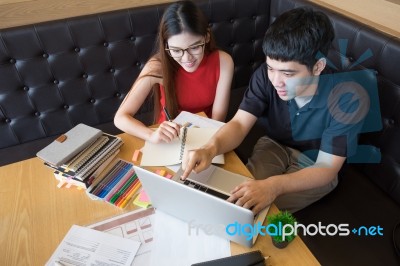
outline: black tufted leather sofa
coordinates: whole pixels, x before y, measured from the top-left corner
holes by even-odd
[[[51,141],[56,137],[79,123],[83,123],[100,128],[109,133],[119,133],[112,123],[114,114],[152,52],[160,18],[166,5],[156,5],[105,13],[1,30],[0,32],[0,166],[9,163],[34,156],[37,150]],[[262,37],[269,22],[269,1],[252,1],[250,10],[248,4],[242,1],[219,1],[198,1],[210,19],[210,25],[216,35],[221,48],[233,54],[235,58],[236,72],[233,88],[244,87],[248,82],[250,75],[263,60],[261,48]],[[151,111],[153,107],[151,99],[147,100],[136,117],[146,124],[152,124]],[[240,100],[240,95],[234,98],[234,107]]]
[[[58,136],[79,123],[84,123],[101,129],[112,134],[120,133],[113,124],[113,116],[152,51],[159,20],[166,5],[162,4],[43,23],[39,24],[0,30],[0,166],[35,156],[36,152]],[[400,77],[398,67],[400,60],[400,40],[386,35],[353,20],[302,0],[197,0],[198,4],[209,17],[211,28],[215,34],[218,45],[232,55],[235,63],[235,72],[229,114],[229,118],[234,114],[252,73],[264,60],[261,46],[264,33],[270,22],[283,12],[294,7],[306,5],[325,11],[331,17],[336,33],[336,39],[328,57],[336,66],[342,62],[354,63],[369,47],[374,55],[357,66],[356,70],[371,69],[375,71],[378,87],[383,128],[377,132],[363,134],[361,138],[362,143],[375,146],[380,149],[382,156],[381,164],[348,164],[343,169],[338,187],[323,199],[295,214],[299,221],[304,224],[316,223],[329,224],[348,223],[351,227],[380,225],[384,231],[384,236],[303,236],[302,238],[322,265],[400,265],[400,259],[395,252],[392,241],[392,230],[400,218],[400,114]],[[236,151],[242,160],[246,161],[258,137],[262,135],[262,121],[260,121],[248,137]],[[149,98],[137,114],[137,118],[147,124],[152,124],[152,102]],[[338,39],[348,39],[347,50],[341,55]]]

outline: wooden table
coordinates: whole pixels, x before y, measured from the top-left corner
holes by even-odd
[[[135,205],[130,204],[123,210],[104,202],[91,200],[83,190],[61,188],[57,188],[58,181],[54,178],[51,169],[45,167],[40,159],[34,158],[0,167],[0,256],[1,265],[44,265],[73,224],[86,225],[135,209]],[[271,256],[269,263],[273,265],[320,265],[298,236],[287,248],[280,250],[274,247],[269,236],[259,238],[252,250],[260,249],[264,255]],[[125,134],[121,134],[124,144],[121,149],[120,157],[130,162],[134,150],[143,146],[143,140]],[[244,175],[250,176],[249,172],[233,151],[226,155],[225,169]],[[232,242],[231,246],[232,254],[236,254],[251,250]],[[277,212],[276,207],[272,206],[270,212]]]

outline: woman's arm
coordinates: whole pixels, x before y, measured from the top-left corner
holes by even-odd
[[[162,84],[162,77],[156,77],[157,73],[161,73],[161,66],[159,62],[151,58],[146,64],[129,92],[118,109],[114,118],[114,124],[121,130],[129,134],[155,143],[162,142],[169,142],[175,137],[179,131],[179,127],[174,123],[166,121],[162,123],[156,131],[149,128],[140,121],[134,118],[134,116],[142,105],[153,88],[155,84]]]
[[[212,114],[213,119],[221,121],[225,121],[228,109],[230,96],[231,86],[234,68],[234,64],[232,59],[230,55],[223,51],[219,51],[220,63],[220,75],[219,80],[217,85],[216,94],[213,105]]]

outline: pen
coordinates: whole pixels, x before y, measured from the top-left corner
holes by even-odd
[[[172,118],[169,113],[166,107],[164,105],[163,110],[164,112],[168,121],[172,122]],[[178,133],[178,137],[180,140],[179,135],[179,131]]]
[[[163,109],[165,114],[168,121],[172,122],[172,119],[168,111],[164,105]]]

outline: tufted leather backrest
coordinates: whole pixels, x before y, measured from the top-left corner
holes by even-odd
[[[400,62],[400,39],[381,33],[367,26],[324,8],[303,0],[282,0],[271,2],[271,20],[274,20],[281,13],[292,8],[306,5],[325,12],[330,18],[333,23],[336,35],[333,43],[333,47],[329,53],[328,57],[333,64],[341,71],[342,60],[345,65],[355,63],[353,70],[363,70],[368,69],[373,70],[376,76],[379,97],[380,111],[382,123],[382,129],[376,132],[366,133],[362,134],[360,139],[362,144],[372,145],[379,149],[382,157],[381,163],[361,164],[357,165],[359,169],[391,196],[395,200],[400,204],[400,142],[398,141],[400,138],[400,73],[397,66]],[[347,49],[339,49],[340,38],[347,41]],[[363,55],[369,48],[372,56],[364,60],[356,61],[359,59],[363,59]],[[375,123],[376,121],[367,121],[367,123]]]
[[[145,7],[132,10],[127,10],[45,23],[0,31],[0,148],[23,143],[50,136],[61,134],[79,123],[83,123],[93,126],[112,121],[116,111],[150,54],[156,34],[161,10],[157,8]],[[143,113],[149,109],[149,105],[145,105],[141,111]]]
[[[260,0],[242,1],[240,0],[201,0],[196,2],[200,7],[209,19],[209,25],[214,34],[218,47],[227,52],[232,56],[235,65],[230,102],[227,119],[228,120],[235,114],[240,103],[244,92],[247,87],[251,76],[258,66],[265,61],[265,57],[262,51],[262,43],[265,32],[268,27],[270,19],[270,0]]]
[[[58,135],[81,123],[97,127],[106,123],[112,123],[115,112],[150,55],[152,51],[162,13],[167,4],[161,4],[130,9],[43,23],[15,28],[0,30],[0,149],[25,143],[50,136]],[[217,42],[221,48],[232,54],[235,62],[235,77],[232,88],[246,87],[251,74],[264,58],[261,49],[262,38],[269,22],[269,1],[259,0],[244,1],[236,0],[202,0],[195,2],[203,9],[210,21],[210,26],[217,38]],[[138,118],[147,124],[152,123],[150,114],[153,108],[152,102],[149,98],[138,113]]]
[[[59,135],[79,123],[100,127],[106,124],[112,124],[114,114],[151,53],[163,10],[167,4],[161,4],[68,19],[8,29],[0,30],[0,149],[8,151],[5,147],[18,147],[51,136]],[[270,22],[283,12],[297,6],[306,5],[322,10],[329,15],[334,25],[337,37],[328,58],[336,65],[340,65],[342,60],[346,62],[355,62],[367,49],[371,49],[373,56],[357,65],[357,69],[373,69],[377,77],[383,129],[378,132],[363,134],[362,142],[379,148],[382,155],[382,163],[362,165],[360,169],[400,203],[400,144],[397,140],[400,136],[400,77],[397,65],[400,60],[400,41],[343,16],[303,0],[245,0],[196,0],[209,19],[210,26],[215,35],[219,46],[232,55],[235,63],[235,71],[229,117],[235,112],[252,73],[265,60],[261,47],[263,36]],[[147,124],[151,123],[152,101],[149,99],[138,113],[138,118]],[[346,54],[341,55],[338,39],[348,39]],[[23,155],[33,156],[37,150],[20,150]]]

